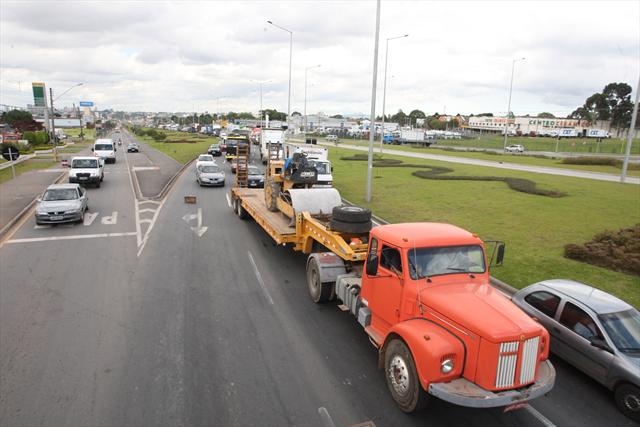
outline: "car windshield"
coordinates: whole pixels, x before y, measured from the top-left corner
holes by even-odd
[[[98,168],[98,163],[97,159],[76,159],[72,161],[72,168]]]
[[[77,199],[77,191],[72,188],[63,189],[50,189],[45,192],[43,196],[42,200],[47,201],[72,200]]]
[[[203,173],[217,173],[221,171],[220,167],[219,167],[215,165],[202,165],[204,166],[200,166],[200,171]]]
[[[262,174],[258,168],[254,166],[250,166],[248,169],[248,175],[262,175]]]
[[[308,163],[316,168],[318,174],[326,174],[330,173],[328,163],[319,161],[309,161]]]
[[[199,161],[213,161],[213,157],[209,155],[200,155],[199,157]]]
[[[605,330],[616,348],[622,352],[627,353],[640,353],[640,314],[636,309],[631,309],[626,311],[614,313],[603,314],[598,316]]]
[[[219,148],[219,144],[213,144],[209,147],[212,149],[216,149]]]
[[[412,279],[416,279],[440,275],[467,273],[483,273],[486,271],[484,257],[482,248],[477,245],[469,245],[465,246],[442,247],[432,248],[420,248],[409,250],[409,260],[410,272]]]
[[[103,150],[101,151],[108,150],[113,150],[113,145],[111,144],[96,144],[94,148],[94,150]]]

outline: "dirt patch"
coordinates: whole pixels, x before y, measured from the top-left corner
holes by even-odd
[[[606,268],[612,270],[640,276],[640,223],[632,227],[620,230],[616,232],[607,230],[595,236],[592,240],[581,245],[569,244],[565,245],[565,257],[571,259]]]

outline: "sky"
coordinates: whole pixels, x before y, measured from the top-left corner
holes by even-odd
[[[56,100],[56,108],[93,100],[98,108],[132,111],[179,111],[190,112],[259,111],[262,80],[262,106],[287,112],[290,34],[267,23],[267,19],[293,33],[291,112],[305,110],[305,68],[321,65],[307,70],[307,113],[368,115],[371,107],[376,15],[375,0],[343,1],[18,1],[0,0],[0,104],[23,106],[33,103],[31,82],[43,82],[54,90],[54,98],[76,83],[83,83]],[[382,114],[386,51],[388,55],[385,113],[418,109],[428,113],[467,114],[487,112],[506,114],[513,59],[525,57],[515,63],[511,109],[517,116],[545,111],[564,116],[583,104],[585,99],[611,82],[625,82],[636,88],[640,71],[640,1],[381,1],[376,114]],[[387,38],[409,35],[387,42]]]

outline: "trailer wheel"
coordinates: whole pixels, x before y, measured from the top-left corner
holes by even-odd
[[[427,394],[422,388],[417,373],[416,366],[410,351],[406,344],[400,339],[393,339],[386,347],[384,361],[386,382],[389,390],[392,396],[402,411],[409,413],[421,410],[427,402]]]
[[[332,218],[338,221],[348,223],[365,223],[371,221],[371,212],[369,209],[357,206],[335,206],[332,211]]]
[[[238,199],[237,198],[235,202],[236,212],[237,214],[240,219],[244,220],[248,218],[249,216],[246,210],[242,205],[242,202]]]
[[[336,231],[345,233],[356,234],[368,233],[372,229],[372,224],[371,220],[364,222],[359,223],[345,222],[334,219],[330,220],[330,228]]]
[[[279,195],[280,189],[280,185],[276,182],[269,178],[268,179],[264,186],[265,190],[264,192],[265,198],[265,203],[269,211],[274,212],[278,212],[277,203],[277,199]]]
[[[321,283],[320,278],[320,271],[317,262],[315,258],[311,258],[307,265],[307,279],[310,296],[314,302],[321,303],[330,300],[333,290],[333,284],[329,283]]]

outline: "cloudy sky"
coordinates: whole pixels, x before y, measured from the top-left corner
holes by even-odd
[[[58,94],[77,82],[84,83],[56,101],[61,106],[84,100],[94,101],[99,107],[135,111],[257,111],[259,107],[259,85],[249,80],[270,80],[263,85],[263,107],[286,111],[289,62],[289,34],[266,23],[269,19],[293,32],[292,112],[304,110],[304,69],[321,63],[321,67],[308,71],[307,111],[348,114],[370,112],[376,4],[374,0],[346,1],[75,1],[1,1],[0,6],[0,103],[23,106],[32,102],[31,82],[44,82]],[[527,58],[516,64],[512,109],[517,115],[544,111],[567,114],[607,83],[623,81],[636,87],[640,70],[640,1],[498,1],[422,1],[406,2],[382,1],[377,112],[381,113],[386,38],[409,34],[407,38],[389,41],[386,113],[417,108],[427,113],[505,113],[513,58]]]

